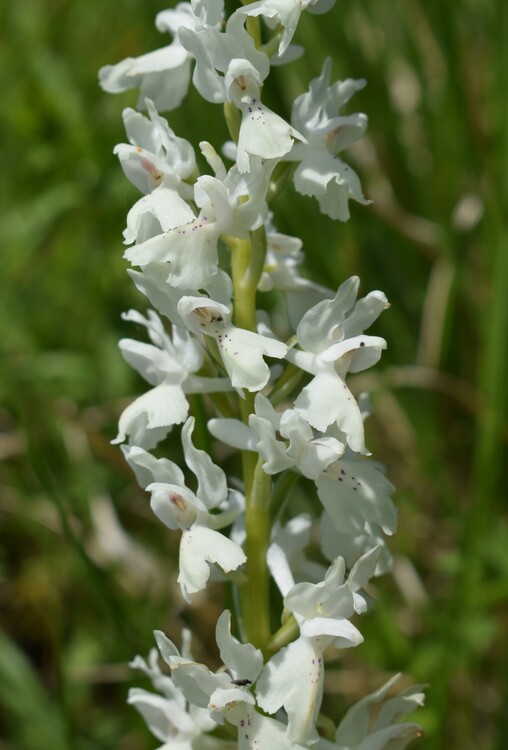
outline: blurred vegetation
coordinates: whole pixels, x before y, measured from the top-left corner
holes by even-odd
[[[369,443],[399,489],[400,532],[393,542],[396,575],[377,581],[378,608],[361,622],[366,644],[345,656],[327,685],[341,708],[397,670],[429,686],[427,706],[418,716],[425,729],[423,749],[498,750],[508,747],[508,664],[505,635],[508,622],[508,526],[502,487],[506,487],[508,308],[508,10],[504,0],[350,0],[340,0],[329,16],[304,18],[297,40],[308,48],[304,59],[277,72],[268,103],[283,113],[319,71],[325,54],[333,55],[335,77],[366,77],[369,86],[354,98],[353,109],[370,115],[368,137],[345,156],[360,173],[366,194],[376,202],[369,208],[355,206],[348,225],[333,223],[318,213],[316,204],[290,192],[276,207],[279,228],[303,238],[311,277],[332,287],[352,273],[361,275],[363,292],[380,287],[393,304],[376,325],[376,334],[387,337],[390,347],[380,366],[357,377],[355,388],[371,390],[376,411],[369,424]],[[126,276],[120,239],[126,212],[137,197],[112,155],[113,145],[124,140],[121,107],[136,105],[135,91],[115,98],[99,90],[95,74],[101,65],[146,52],[166,42],[153,27],[154,14],[165,6],[153,0],[25,0],[0,6],[4,38],[0,45],[1,205],[0,335],[2,358],[0,381],[1,531],[0,750],[145,750],[156,745],[136,713],[124,704],[128,685],[143,683],[126,665],[136,653],[147,654],[156,626],[178,639],[181,599],[173,595],[174,539],[152,517],[117,448],[110,445],[121,408],[144,387],[121,359],[115,342],[128,331],[119,314],[128,307],[145,307]],[[183,108],[168,117],[176,132],[196,144],[203,136],[219,147],[225,135],[219,108],[203,108],[192,91]],[[195,627],[206,650],[223,595],[213,587],[206,597],[182,616]]]

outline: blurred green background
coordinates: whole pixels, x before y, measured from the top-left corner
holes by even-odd
[[[508,607],[508,527],[505,507],[508,367],[508,188],[508,13],[505,0],[339,0],[329,16],[304,18],[296,40],[308,48],[304,60],[277,72],[266,102],[283,114],[331,53],[334,77],[366,77],[369,86],[354,98],[351,110],[369,113],[368,137],[345,156],[360,174],[372,207],[353,206],[349,224],[334,223],[319,214],[316,203],[291,193],[276,206],[278,228],[303,238],[311,278],[334,287],[353,272],[362,276],[362,291],[383,289],[393,305],[377,322],[375,334],[387,337],[390,346],[380,366],[356,378],[356,389],[370,389],[376,409],[367,433],[374,456],[383,460],[397,488],[401,530],[392,543],[396,574],[376,582],[378,606],[360,625],[366,641],[330,673],[328,709],[341,709],[395,670],[429,685],[427,707],[420,712],[424,749],[499,750],[508,746]],[[121,408],[145,387],[120,357],[116,340],[135,333],[120,320],[122,310],[146,307],[127,278],[121,236],[126,212],[137,197],[112,154],[113,145],[124,140],[121,107],[136,105],[136,92],[114,97],[101,92],[95,81],[98,67],[166,44],[153,25],[154,14],[165,6],[153,0],[26,0],[1,4],[0,77],[1,170],[0,375],[1,539],[0,750],[144,750],[158,745],[125,700],[128,685],[144,682],[126,666],[135,653],[147,654],[155,627],[177,638],[181,609],[173,580],[175,539],[154,520],[118,449],[110,444]],[[205,107],[192,92],[181,109],[168,117],[173,128],[196,144],[205,137],[219,147],[225,135],[220,108]],[[222,600],[219,588],[182,616],[195,627],[205,650]]]

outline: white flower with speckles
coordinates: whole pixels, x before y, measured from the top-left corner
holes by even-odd
[[[241,112],[242,118],[237,147],[237,165],[240,173],[248,172],[251,168],[251,156],[258,156],[264,159],[280,159],[290,152],[296,139],[305,140],[298,132],[281,118],[260,102],[260,90],[262,79],[256,69],[249,61],[242,59],[235,59],[230,63],[225,78],[225,82],[228,100],[233,102]]]
[[[172,680],[188,701],[189,706],[196,706],[207,710],[212,719],[218,723],[227,722],[237,727],[238,733],[236,748],[242,750],[304,750],[304,746],[294,742],[291,738],[286,724],[261,714],[256,708],[257,687],[256,682],[263,666],[262,653],[250,644],[241,644],[231,633],[231,614],[226,610],[219,618],[216,629],[216,637],[224,667],[215,673],[187,656],[181,656],[174,644],[160,631],[155,632],[156,640],[163,658],[172,670]],[[269,696],[265,696],[263,701],[271,714],[276,712],[277,697],[271,701]],[[294,687],[294,674],[286,682],[285,689],[289,691]]]
[[[370,546],[375,546],[375,540],[380,530],[383,534],[391,535],[395,532],[397,523],[397,511],[391,497],[395,489],[376,464],[366,459],[349,454],[329,465],[315,481],[319,497],[337,532],[355,537],[363,534],[365,543],[370,539]]]
[[[194,417],[189,417],[182,430],[182,440],[186,464],[197,478],[197,489],[194,493],[186,486],[183,473],[177,465],[167,459],[157,459],[142,449],[135,446],[124,449],[124,455],[135,473],[139,483],[151,494],[150,506],[155,514],[168,528],[183,530],[180,545],[178,581],[184,598],[189,604],[193,594],[205,588],[210,572],[209,564],[215,564],[226,573],[235,570],[247,560],[240,546],[217,530],[232,524],[243,508],[243,498],[239,493],[228,489],[224,472],[212,462],[207,453],[194,447],[190,438],[194,427]]]
[[[235,164],[228,173],[208,143],[202,142],[203,154],[210,160],[218,176],[204,175],[198,178],[194,186],[194,202],[200,210],[197,216],[175,191],[165,191],[164,185],[142,199],[131,209],[125,234],[126,243],[137,241],[123,256],[134,265],[143,267],[154,262],[167,264],[166,280],[173,286],[183,289],[197,290],[207,286],[218,269],[218,243],[221,233],[246,238],[250,232],[262,225],[267,215],[266,194],[268,184],[274,164],[264,163],[258,158],[254,160],[249,175],[241,175]],[[149,215],[151,232],[147,237],[146,224],[140,220]],[[160,192],[161,200],[156,198]]]
[[[283,707],[288,715],[288,736],[292,741],[311,744],[317,741],[319,737],[315,725],[322,699],[324,674],[323,653],[327,647],[346,648],[355,646],[363,641],[362,635],[349,619],[355,613],[360,614],[367,610],[367,598],[362,590],[374,572],[378,551],[372,550],[357,561],[345,580],[345,561],[341,557],[334,561],[326,573],[324,580],[316,584],[304,582],[295,584],[286,551],[276,542],[270,547],[270,569],[284,597],[285,608],[293,613],[300,628],[300,637],[273,656],[263,669],[257,684],[258,704],[270,714]]]
[[[358,277],[352,277],[343,283],[332,300],[324,300],[313,307],[304,315],[297,328],[296,337],[300,349],[295,348],[288,350],[287,359],[314,376],[310,383],[303,388],[295,402],[295,409],[313,427],[323,433],[334,423],[345,436],[352,450],[359,453],[368,453],[364,441],[363,417],[359,406],[345,382],[347,372],[360,372],[376,363],[387,343],[381,337],[366,336],[362,333],[379,315],[388,304],[385,295],[378,291],[372,292],[363,299],[356,301],[359,284]]]
[[[152,101],[147,99],[146,105],[148,110],[149,118],[130,108],[123,110],[123,118],[129,144],[118,144],[113,151],[118,155],[123,170],[127,177],[141,192],[146,194],[151,192],[164,183],[166,186],[176,188],[184,199],[192,196],[192,187],[185,183],[196,175],[196,164],[194,151],[190,143],[184,139],[176,136],[166,120],[159,115]]]
[[[132,309],[122,317],[145,327],[153,343],[149,344],[130,339],[122,339],[119,343],[124,358],[154,387],[137,399],[124,410],[119,421],[119,433],[113,443],[121,443],[128,437],[130,443],[149,449],[153,447],[166,436],[172,426],[186,421],[189,407],[186,394],[225,391],[231,390],[230,382],[223,378],[206,378],[195,374],[202,366],[204,357],[200,346],[185,328],[173,326],[171,336],[166,332],[160,318],[150,309],[146,318]]]
[[[255,332],[236,327],[231,322],[231,314],[227,306],[206,298],[189,296],[182,298],[178,304],[178,310],[184,321],[191,331],[204,334],[215,339],[225,368],[231,380],[231,385],[239,391],[244,388],[252,392],[261,390],[267,383],[270,377],[270,368],[264,360],[265,356],[282,359],[288,350],[284,343]]]
[[[255,412],[250,415],[248,426],[239,420],[229,419],[211,419],[208,424],[210,432],[218,439],[225,443],[237,448],[258,452],[264,460],[263,469],[267,474],[275,474],[290,468],[296,468],[305,476],[315,479],[331,464],[344,454],[345,440],[339,440],[336,436],[326,435],[316,435],[309,424],[295,409],[287,409],[281,412],[275,410],[268,399],[261,394],[257,394],[255,401]]]

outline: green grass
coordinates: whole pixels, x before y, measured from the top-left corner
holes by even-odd
[[[278,227],[303,238],[311,277],[332,286],[354,272],[362,276],[362,290],[384,289],[393,307],[380,320],[375,333],[387,337],[390,347],[381,365],[356,380],[372,391],[376,411],[369,427],[369,444],[399,489],[400,532],[393,542],[397,576],[376,583],[379,605],[362,623],[366,643],[347,656],[334,684],[337,706],[344,706],[393,670],[429,684],[427,707],[421,712],[425,750],[500,750],[508,745],[508,663],[505,645],[508,589],[508,524],[505,506],[508,354],[508,129],[508,11],[503,0],[463,0],[461,4],[431,0],[339,0],[330,16],[304,19],[297,40],[308,47],[305,59],[277,73],[267,101],[284,114],[330,53],[335,77],[366,77],[369,86],[355,97],[354,108],[369,113],[368,139],[346,156],[360,173],[365,192],[376,201],[370,208],[354,206],[350,224],[335,224],[319,214],[314,203],[292,193],[277,204]],[[145,750],[156,744],[124,700],[132,678],[125,664],[151,647],[154,627],[178,638],[179,600],[173,596],[174,540],[154,521],[117,448],[110,445],[123,403],[144,387],[119,356],[115,342],[129,330],[119,317],[123,310],[144,304],[130,285],[122,258],[121,232],[127,210],[137,197],[112,155],[113,146],[124,139],[120,109],[135,104],[135,93],[112,97],[98,90],[95,73],[101,65],[150,50],[164,41],[153,28],[153,16],[163,5],[145,0],[23,0],[0,8],[4,40],[0,50],[2,169],[0,174],[2,270],[0,274],[0,440],[2,500],[0,686],[0,750]],[[168,119],[177,132],[196,143],[205,136],[218,147],[225,136],[220,109],[206,108],[207,133],[195,93]],[[106,556],[98,536],[110,499],[126,532],[127,552]],[[185,613],[207,650],[218,609],[211,599]]]

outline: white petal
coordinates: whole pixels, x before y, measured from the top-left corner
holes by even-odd
[[[391,499],[394,488],[374,463],[366,460],[350,461],[340,459],[337,463],[329,467],[316,481],[318,496],[331,517],[338,530],[343,532],[356,533],[363,531],[365,522],[379,526],[387,534],[392,534],[396,529],[397,511]]]
[[[316,353],[323,351],[338,340],[335,335],[340,332],[340,338],[343,338],[340,327],[354,306],[358,292],[360,281],[357,276],[352,276],[340,285],[333,299],[321,301],[310,309],[303,317],[297,329],[297,339],[304,350]]]
[[[208,706],[212,716],[219,722],[220,714],[227,714],[232,705],[235,707],[239,704],[244,703],[254,706],[256,701],[254,697],[249,691],[239,687],[231,687],[229,688],[217,688],[212,694]]]
[[[203,217],[197,217],[191,222],[154,237],[130,248],[124,253],[124,257],[130,261],[133,265],[144,266],[155,261],[168,263],[166,279],[172,285],[184,290],[189,289],[199,289],[206,286],[217,270],[217,244],[219,232],[215,223],[210,223]]]
[[[217,439],[226,444],[239,450],[244,450],[255,451],[257,439],[250,428],[244,423],[239,420],[223,418],[214,418],[208,421],[207,426],[210,433]]]
[[[249,417],[249,424],[256,436],[256,451],[264,458],[263,469],[267,474],[275,474],[295,466],[295,460],[287,455],[285,444],[281,441],[276,439],[274,427],[268,420],[254,414]]]
[[[244,329],[229,326],[225,328],[222,334],[217,336],[217,342],[226,369],[231,379],[232,385],[236,388],[245,388],[252,392],[261,390],[269,380],[270,370],[262,357],[267,356],[277,358],[283,358],[287,351],[287,346],[281,342]]]
[[[261,651],[250,644],[242,644],[235,638],[231,634],[231,614],[229,610],[225,610],[218,619],[216,629],[216,639],[220,652],[221,658],[224,664],[237,679],[247,679],[253,682],[256,680],[263,666],[263,657]]]
[[[364,639],[359,630],[347,619],[336,619],[321,617],[317,617],[303,622],[300,628],[302,636],[310,638],[314,638],[318,636],[328,636],[333,637],[333,645],[337,648],[345,648],[354,647],[362,643]]]
[[[119,343],[119,347],[125,360],[146,380],[153,385],[159,385],[167,376],[172,385],[180,385],[185,378],[186,373],[181,366],[167,351],[163,351],[159,348],[145,343],[130,339],[122,339]]]
[[[388,301],[384,293],[378,290],[371,292],[363,298],[357,301],[351,314],[343,324],[344,338],[350,338],[356,336],[364,332],[379,316],[389,305]]]
[[[357,453],[367,453],[364,442],[364,429],[362,416],[357,403],[348,387],[335,371],[322,369],[300,393],[295,403],[295,408],[308,423],[321,432],[325,432],[328,426],[335,422],[341,431],[347,436],[348,444]]]
[[[286,725],[271,718],[262,715],[251,707],[242,703],[228,712],[227,719],[238,727],[238,750],[286,750],[305,750],[304,746],[291,741],[288,736]]]
[[[216,563],[226,573],[236,569],[246,561],[245,553],[238,545],[219,532],[197,525],[183,533],[180,548],[180,557],[179,561],[180,569],[178,580],[181,586],[183,595],[186,601],[190,601],[190,595],[204,589],[210,574],[210,569],[208,563]]]
[[[119,432],[113,443],[121,443],[129,436],[131,443],[149,449],[153,447],[166,436],[173,425],[185,421],[188,413],[188,403],[180,386],[163,383],[144,394],[125,409],[119,420]]]
[[[288,715],[288,738],[292,741],[311,744],[318,739],[315,723],[321,704],[323,688],[324,668],[321,650],[317,643],[301,636],[295,641],[279,651],[265,666],[256,686],[256,695],[261,708],[271,714],[284,707]]]
[[[363,750],[382,750],[385,746],[393,747],[389,740],[399,736],[408,741],[392,744],[397,750],[401,750],[418,734],[416,725],[403,725],[387,726],[423,704],[424,697],[420,686],[416,686],[389,700],[376,712],[377,705],[383,701],[393,685],[401,675],[395,675],[376,691],[364,697],[350,708],[341,722],[336,733],[336,741],[338,745],[359,748]],[[377,717],[372,721],[374,713]]]
[[[198,483],[197,495],[209,510],[216,507],[227,498],[227,486],[226,477],[223,470],[218,466],[213,463],[209,455],[203,450],[196,449],[192,443],[191,438],[194,427],[195,421],[193,417],[189,417],[182,430],[182,441],[186,464],[196,476]]]
[[[176,190],[164,186],[160,186],[137,201],[127,214],[127,226],[124,232],[124,240],[127,245],[136,242],[141,242],[160,233],[161,230],[165,232],[192,221],[195,217],[191,208],[180,196]],[[145,230],[145,223],[151,219],[151,225],[156,229],[151,234]]]
[[[269,19],[277,18],[284,30],[281,36],[278,51],[278,56],[282,57],[286,51],[290,43],[298,24],[303,4],[300,0],[262,0],[259,2],[252,3],[236,12],[245,12],[245,15],[257,17],[262,16]]]
[[[140,86],[140,95],[138,101],[138,108],[144,108],[146,98],[151,99],[160,111],[175,109],[179,106],[187,92],[190,79],[190,56],[177,42],[136,58],[128,58],[115,65],[104,66],[99,72],[99,81],[103,89],[111,93],[116,93]]]
[[[161,741],[171,741],[178,733],[183,732],[192,735],[195,728],[187,712],[175,702],[161,696],[142,689],[134,688],[129,691],[127,702],[132,705],[140,712],[152,733]]]
[[[146,488],[150,483],[157,482],[179,485],[184,485],[184,476],[180,468],[174,463],[168,459],[164,458],[158,459],[143,449],[138,446],[127,446],[123,445],[121,447],[125,457],[135,474],[137,480],[141,487]]]
[[[294,587],[295,583],[294,578],[289,563],[287,555],[282,546],[276,543],[272,543],[269,547],[267,554],[267,565],[282,595],[286,596],[290,590]]]

